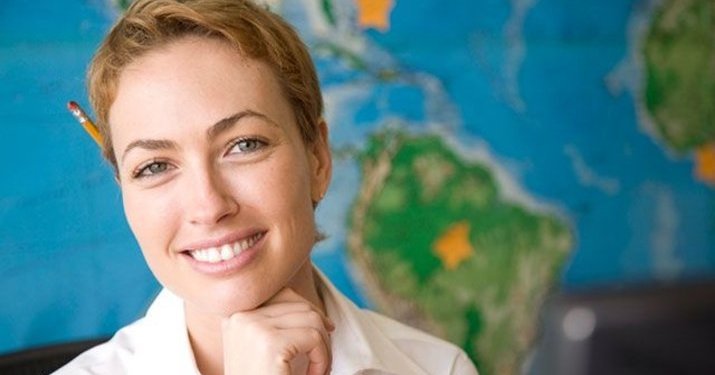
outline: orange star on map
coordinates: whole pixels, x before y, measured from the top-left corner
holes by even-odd
[[[460,222],[451,226],[443,235],[438,238],[433,247],[436,254],[442,261],[445,268],[449,270],[453,270],[472,255],[474,250],[469,240],[469,224],[466,222]]]
[[[394,6],[394,0],[356,0],[356,2],[358,13],[358,24],[364,28],[374,28],[384,32],[388,30],[390,26],[390,14]]]
[[[695,162],[696,166],[695,173],[697,178],[711,185],[715,185],[715,143],[711,143],[711,144],[703,146],[696,150],[695,155]]]

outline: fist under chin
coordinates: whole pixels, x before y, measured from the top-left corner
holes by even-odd
[[[291,371],[291,375],[303,375],[307,374],[307,370],[309,362],[307,355],[302,354],[291,361],[290,365]]]

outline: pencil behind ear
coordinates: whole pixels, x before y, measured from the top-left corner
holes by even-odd
[[[78,104],[74,101],[69,101],[67,105],[68,109],[72,114],[79,122],[85,130],[92,138],[101,149],[103,143],[103,139],[98,129],[89,117]]]

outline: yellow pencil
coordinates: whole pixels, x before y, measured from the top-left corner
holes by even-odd
[[[98,145],[102,148],[103,141],[102,137],[98,130],[96,126],[89,117],[75,101],[69,101],[67,105],[69,110]]]

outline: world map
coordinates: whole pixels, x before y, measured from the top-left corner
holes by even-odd
[[[331,188],[318,210],[318,222],[328,237],[315,248],[313,261],[354,301],[463,346],[483,374],[516,374],[528,369],[538,335],[538,316],[545,297],[555,290],[582,290],[608,285],[669,281],[715,275],[715,3],[705,0],[636,0],[628,2],[541,0],[484,1],[390,0],[273,0],[265,3],[293,23],[313,53],[323,89],[335,166]],[[5,7],[0,28],[0,74],[10,100],[0,105],[0,114],[14,125],[0,130],[2,172],[16,184],[0,189],[0,269],[6,277],[1,288],[6,305],[0,311],[0,351],[106,334],[137,318],[158,290],[124,222],[117,189],[97,150],[64,110],[64,103],[72,98],[86,104],[82,74],[96,44],[129,1],[67,0],[38,4],[45,11],[37,12],[24,2],[13,0]],[[64,145],[51,161],[32,156]],[[16,22],[16,15],[32,11],[37,17]],[[17,167],[18,155],[25,161],[23,170]]]

